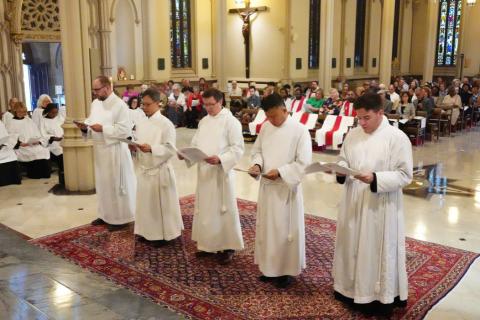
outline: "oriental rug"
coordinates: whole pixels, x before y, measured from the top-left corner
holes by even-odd
[[[238,199],[246,250],[237,253],[231,265],[220,266],[213,257],[195,257],[196,245],[191,240],[192,215],[194,210],[194,196],[187,196],[180,200],[185,227],[182,237],[165,247],[154,248],[136,240],[133,234],[133,225],[122,231],[109,233],[104,226],[83,226],[31,241],[35,244],[48,250],[139,294],[190,318],[201,319],[365,319],[363,315],[334,299],[331,273],[333,258],[335,234],[335,221],[306,214],[306,238],[307,268],[288,289],[278,289],[271,284],[260,282],[258,267],[253,264],[256,203]],[[474,253],[431,243],[407,239],[407,269],[409,277],[409,299],[407,308],[394,310],[392,319],[421,319],[443,297],[455,286],[478,255]]]

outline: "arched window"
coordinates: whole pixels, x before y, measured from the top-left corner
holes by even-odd
[[[319,51],[320,29],[320,12],[321,0],[310,0],[309,28],[309,33],[308,56],[308,65],[309,69],[319,69]]]
[[[459,38],[462,4],[462,0],[440,0],[439,7],[439,18],[437,38],[436,63],[437,66],[455,66],[457,61],[456,57],[457,53]]]
[[[354,62],[354,67],[363,67],[364,65],[365,40],[366,22],[367,0],[357,0],[356,17],[355,41]]]
[[[171,23],[171,33],[170,37],[171,43],[171,59],[173,68],[192,68],[191,47],[191,9],[190,0],[171,0],[171,13],[170,17]]]

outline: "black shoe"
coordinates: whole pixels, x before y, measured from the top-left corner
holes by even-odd
[[[292,284],[293,282],[293,278],[292,276],[284,275],[286,276],[282,276],[278,277],[275,283],[275,286],[278,288],[282,288],[282,289],[286,288]]]
[[[100,218],[98,218],[94,220],[91,223],[91,225],[95,226],[108,224],[105,221]]]
[[[336,291],[334,291],[334,295],[335,299],[339,301],[349,305],[353,305],[354,303],[354,299],[347,297]]]
[[[117,225],[109,224],[107,228],[108,230],[108,231],[112,232],[121,230],[127,227],[128,224],[123,224]]]
[[[165,240],[152,240],[154,241],[149,241],[149,244],[154,247],[157,248],[162,247],[168,244],[169,242]]]
[[[224,250],[218,255],[219,257],[219,264],[224,265],[230,264],[233,259],[233,258],[235,251],[233,250]]]
[[[407,307],[408,301],[409,300],[400,300],[400,297],[398,296],[394,299],[394,303],[393,303],[395,307],[403,308]]]
[[[214,255],[215,255],[215,253],[202,251],[197,251],[195,254],[195,256],[200,258],[207,257]]]
[[[263,275],[261,275],[258,279],[262,282],[268,283],[269,282],[273,282],[278,278],[276,277],[270,277]]]

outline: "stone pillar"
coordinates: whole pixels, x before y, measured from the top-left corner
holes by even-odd
[[[225,57],[226,34],[226,25],[227,9],[226,0],[212,0],[212,21],[213,43],[213,47],[212,58],[213,62],[212,69],[212,77],[217,79],[220,90],[225,91],[227,90],[226,83],[227,85],[227,81],[225,73],[225,62],[224,55]]]
[[[16,10],[20,10],[22,8],[13,8],[14,4],[10,4],[4,0],[0,0],[0,113],[6,111],[9,98],[16,97],[22,101],[24,101],[22,58],[21,35],[17,34],[13,35],[13,25],[20,22],[14,20],[18,17],[12,13]]]
[[[292,24],[291,21],[291,16],[292,0],[286,0],[285,3],[286,8],[285,23],[285,27],[282,29],[284,34],[284,58],[283,75],[283,79],[281,79],[281,83],[291,83],[291,64],[290,57],[291,35]]]
[[[326,93],[332,86],[332,72],[331,63],[333,55],[334,27],[334,0],[325,0],[321,1],[320,36],[320,46],[319,71],[318,77],[319,81],[319,87],[324,89]]]
[[[379,79],[379,82],[384,84],[388,86],[391,82],[392,64],[392,57],[393,35],[394,28],[395,8],[395,1],[391,0],[385,0],[382,4],[382,22],[381,26],[380,49]]]
[[[427,27],[425,31],[425,41],[424,39],[425,47],[424,55],[423,72],[423,82],[431,82],[433,79],[433,72],[435,64],[435,57],[436,43],[437,31],[438,19],[439,1],[428,1],[427,8],[427,15],[426,19],[427,23]]]
[[[88,114],[91,101],[91,83],[89,49],[88,18],[88,3],[83,0],[59,0],[61,31],[61,38],[63,54],[64,82],[65,97],[67,109],[67,119],[64,125],[65,131],[63,145],[64,150],[65,184],[66,191],[77,192],[86,192],[94,190],[95,186],[92,142],[83,139],[80,130],[73,124],[71,120],[84,120]]]
[[[110,40],[111,36],[110,17],[110,0],[99,0],[99,29],[101,52],[101,65],[100,67],[103,75],[108,76],[112,76],[112,70],[111,47]],[[130,50],[134,50],[131,47]]]

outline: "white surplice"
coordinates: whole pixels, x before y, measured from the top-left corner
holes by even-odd
[[[134,127],[141,121],[146,118],[146,116],[144,112],[141,108],[138,108],[134,109],[129,109],[129,111],[130,119],[132,123],[132,127]]]
[[[175,146],[176,136],[174,125],[158,111],[155,114],[138,122],[136,126],[136,133],[139,143],[150,145],[152,150],[150,154],[137,150],[136,170],[137,174],[137,196],[134,233],[142,236],[148,240],[171,240],[180,236],[183,229],[183,223],[181,215],[174,171],[171,159],[175,154],[166,146],[167,142]]]
[[[6,111],[2,116],[2,120],[5,127],[7,128],[9,124],[9,123],[13,118],[14,117],[12,113],[8,111]]]
[[[21,146],[15,150],[19,162],[28,162],[36,160],[50,159],[50,153],[47,147],[48,143],[47,139],[42,137],[40,131],[33,121],[27,116],[22,119],[17,119],[13,118],[9,123],[7,130],[10,134],[14,134],[18,136],[18,141],[23,143],[27,143],[31,138],[40,138],[40,144],[36,145],[23,147]]]
[[[41,123],[43,116],[43,112],[45,109],[41,107],[37,107],[33,110],[32,115],[32,119],[36,126],[40,129],[41,127]]]
[[[5,138],[3,137],[9,136],[8,140],[5,142],[0,144],[4,146],[0,149],[0,164],[15,161],[17,161],[17,157],[14,151],[14,148],[17,142],[17,136],[15,135],[9,135],[2,121],[0,121],[0,139]]]
[[[341,149],[339,164],[363,172],[372,172],[376,173],[377,192],[371,192],[371,186],[351,177],[347,177],[338,216],[333,273],[335,290],[343,295],[353,299],[357,303],[369,303],[376,300],[385,303],[392,303],[397,296],[406,301],[408,294],[408,285],[407,281],[402,188],[412,181],[412,148],[408,137],[400,130],[390,125],[385,116],[380,126],[371,134],[366,134],[360,126],[349,132]]]
[[[275,180],[269,180],[261,177],[257,209],[256,237],[255,242],[255,262],[264,276],[274,277],[288,275],[294,276],[299,275],[306,266],[305,249],[305,234],[303,197],[301,183],[305,167],[310,164],[312,157],[311,137],[306,127],[289,116],[280,127],[275,127],[269,122],[265,122],[252,150],[252,162],[261,166],[263,174],[277,168],[281,177]]]
[[[244,144],[240,122],[234,117],[228,109],[223,109],[215,116],[206,115],[199,123],[198,129],[192,140],[191,145],[200,149],[209,156],[217,155],[221,159],[221,164],[211,165],[205,162],[198,163],[197,168],[198,178],[192,232],[192,239],[197,242],[198,251],[215,252],[229,249],[238,250],[243,249],[244,246],[235,192],[235,185],[233,169],[244,153]]]
[[[122,224],[130,222],[134,220],[136,190],[136,179],[134,171],[133,163],[130,152],[126,144],[111,138],[126,138],[131,136],[131,123],[128,111],[128,106],[118,97],[112,93],[104,102],[97,99],[92,102],[90,115],[84,122],[89,125],[100,124],[103,126],[103,132],[94,132],[90,128],[88,134],[92,137],[93,141],[96,192],[98,197],[98,211],[99,217],[109,224]]]
[[[64,136],[64,131],[62,127],[64,119],[59,114],[54,118],[50,118],[42,117],[41,121],[40,130],[42,136],[48,141],[51,137],[55,137],[60,138]],[[63,148],[61,145],[60,141],[54,141],[47,146],[50,152],[56,156],[63,155]]]

